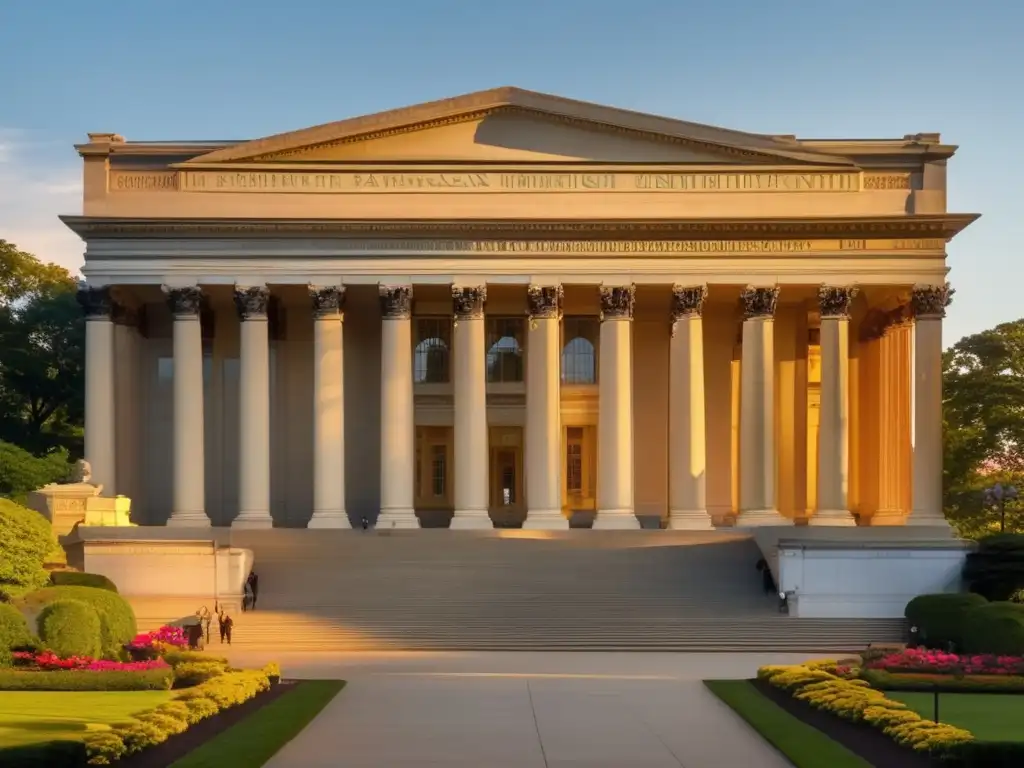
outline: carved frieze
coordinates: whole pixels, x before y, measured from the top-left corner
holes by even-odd
[[[707,295],[707,289],[706,285],[686,286],[675,283],[672,287],[672,301],[671,314],[673,323],[678,320],[692,315],[701,316]]]
[[[564,289],[562,285],[548,285],[544,286],[531,284],[527,287],[528,314],[531,318],[540,319],[560,319],[561,311],[564,294]]]
[[[860,290],[854,286],[835,286],[821,285],[818,291],[819,309],[821,318],[831,318],[848,319],[850,315],[850,310],[853,300]]]
[[[484,315],[484,308],[486,303],[487,293],[486,285],[474,286],[465,286],[453,285],[451,289],[453,304],[453,313],[456,320],[482,319]]]
[[[109,286],[98,287],[81,284],[77,290],[76,298],[83,310],[86,319],[110,319],[113,311],[113,303]]]
[[[314,317],[320,318],[337,316],[343,312],[345,296],[345,288],[341,286],[312,286],[308,288],[313,310]]]
[[[925,285],[914,286],[911,298],[911,306],[914,317],[919,318],[945,318],[945,310],[951,303],[955,291],[948,282],[941,286]]]
[[[411,317],[412,309],[413,290],[411,285],[381,285],[379,287],[379,294],[382,316],[386,319],[406,319]]]
[[[251,320],[266,320],[268,315],[270,298],[270,290],[265,284],[255,286],[236,286],[233,293],[234,301],[239,317],[242,321]]]
[[[624,286],[602,286],[600,290],[601,320],[618,319],[632,319],[635,305],[635,285],[631,284]]]
[[[749,319],[774,316],[780,290],[778,286],[766,287],[759,287],[749,286],[741,292],[740,297],[744,318]]]
[[[176,318],[198,318],[202,307],[203,299],[202,291],[198,286],[180,287],[168,287],[163,287],[172,315]]]

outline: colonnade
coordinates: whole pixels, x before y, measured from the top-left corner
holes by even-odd
[[[708,292],[704,285],[672,286],[669,405],[669,526],[680,529],[711,528],[705,500],[706,441],[702,312]],[[738,526],[792,524],[777,511],[776,482],[774,319],[779,286],[750,286],[738,291],[743,312],[742,341]],[[561,501],[563,463],[560,416],[560,327],[563,292],[561,285],[529,285],[525,445],[527,529],[567,528]],[[599,362],[597,529],[639,528],[634,512],[632,319],[635,305],[634,285],[607,285],[600,288],[601,318]],[[419,527],[414,508],[415,446],[411,285],[379,285],[381,312],[380,527]],[[453,528],[488,528],[488,439],[484,321],[487,285],[452,285],[455,484]],[[344,286],[312,286],[308,289],[314,317],[313,438],[313,528],[344,528],[350,525],[345,505],[344,350]],[[271,527],[268,286],[235,286],[234,301],[240,320],[239,513],[232,525],[239,527]],[[168,526],[209,526],[204,506],[204,416],[199,286],[164,288],[173,319],[173,500]],[[851,286],[822,286],[817,294],[821,318],[821,400],[817,509],[810,524],[853,525],[849,504],[850,427],[849,342],[850,307],[858,289]],[[913,524],[941,524],[941,322],[950,297],[947,285],[913,288]],[[108,288],[86,287],[79,293],[87,318],[85,455],[107,493],[116,493],[113,306]]]

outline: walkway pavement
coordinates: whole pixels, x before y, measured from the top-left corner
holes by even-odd
[[[805,656],[750,654],[518,653],[455,653],[449,654],[358,654],[281,658],[285,674],[291,677],[348,679],[349,685],[304,732],[268,763],[269,768],[371,767],[410,768],[677,768],[790,768],[790,764],[702,686],[701,678],[749,678],[760,664],[800,662]],[[234,653],[233,662],[242,664],[265,660]]]

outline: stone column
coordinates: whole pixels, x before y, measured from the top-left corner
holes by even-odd
[[[849,329],[850,307],[858,291],[856,287],[837,287],[823,286],[819,289],[821,368],[821,395],[819,429],[817,510],[810,520],[811,525],[852,526],[856,522],[848,509],[850,435],[849,412]]]
[[[706,509],[706,449],[703,334],[702,310],[707,294],[706,286],[691,286],[673,285],[672,330],[670,345],[669,442],[669,529],[712,529],[711,519]]]
[[[308,524],[308,528],[352,528],[346,511],[345,490],[345,456],[343,328],[345,290],[342,286],[310,287],[309,291],[313,307],[314,323],[313,445],[313,514]]]
[[[231,526],[238,528],[269,528],[273,525],[270,510],[270,385],[268,315],[270,292],[266,285],[234,288],[234,299],[240,320],[239,429],[239,512]]]
[[[911,306],[914,318],[913,355],[913,468],[912,512],[907,521],[909,525],[949,527],[944,515],[942,492],[942,320],[954,292],[947,282],[943,286],[920,285],[913,288]]]
[[[114,326],[112,316],[113,307],[109,286],[97,287],[81,285],[76,297],[84,312],[86,321],[85,402],[85,458],[90,464],[93,483],[102,486],[104,495],[111,496],[116,494],[115,354]]]
[[[886,313],[878,342],[878,379],[875,385],[878,392],[878,445],[874,453],[878,491],[877,506],[871,518],[871,526],[904,525],[909,511],[905,502],[904,484],[910,484],[910,479],[901,467],[902,457],[907,448],[909,429],[907,416],[909,388],[908,344],[904,330],[910,319],[909,307],[902,306]]]
[[[484,310],[487,292],[486,286],[467,286],[452,285],[453,306],[454,408],[455,511],[450,527],[454,529],[487,529],[493,527],[488,512],[489,447],[487,418]]]
[[[413,291],[410,285],[390,286],[380,285],[379,290],[382,318],[381,367],[381,511],[376,523],[377,528],[415,528],[420,526],[414,511],[415,446],[411,312]]]
[[[523,529],[542,530],[568,529],[569,521],[562,511],[562,442],[560,412],[560,363],[561,357],[560,326],[563,289],[561,285],[551,286],[530,285],[527,290],[528,308],[528,337],[526,347],[526,419],[525,444],[527,517]]]
[[[198,286],[165,289],[173,320],[173,479],[171,515],[167,522],[168,526],[203,527],[211,525],[205,510],[205,457],[203,356],[200,314],[203,294]]]
[[[594,529],[636,529],[641,526],[634,512],[633,463],[633,428],[631,327],[635,303],[635,285],[601,287],[601,317],[599,363],[599,386],[597,515],[593,525]]]
[[[774,380],[774,315],[780,289],[776,287],[748,287],[741,294],[744,316],[742,334],[740,413],[740,482],[738,526],[792,525],[792,521],[782,516],[776,508],[776,454]]]

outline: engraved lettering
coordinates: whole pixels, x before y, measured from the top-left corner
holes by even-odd
[[[176,191],[178,187],[178,176],[176,172],[156,172],[152,173],[112,173],[111,186],[114,191]]]
[[[844,239],[840,241],[840,250],[863,250],[867,248],[867,241],[863,239]]]
[[[903,174],[865,174],[862,187],[866,190],[909,190],[911,186],[910,174],[905,173]]]

